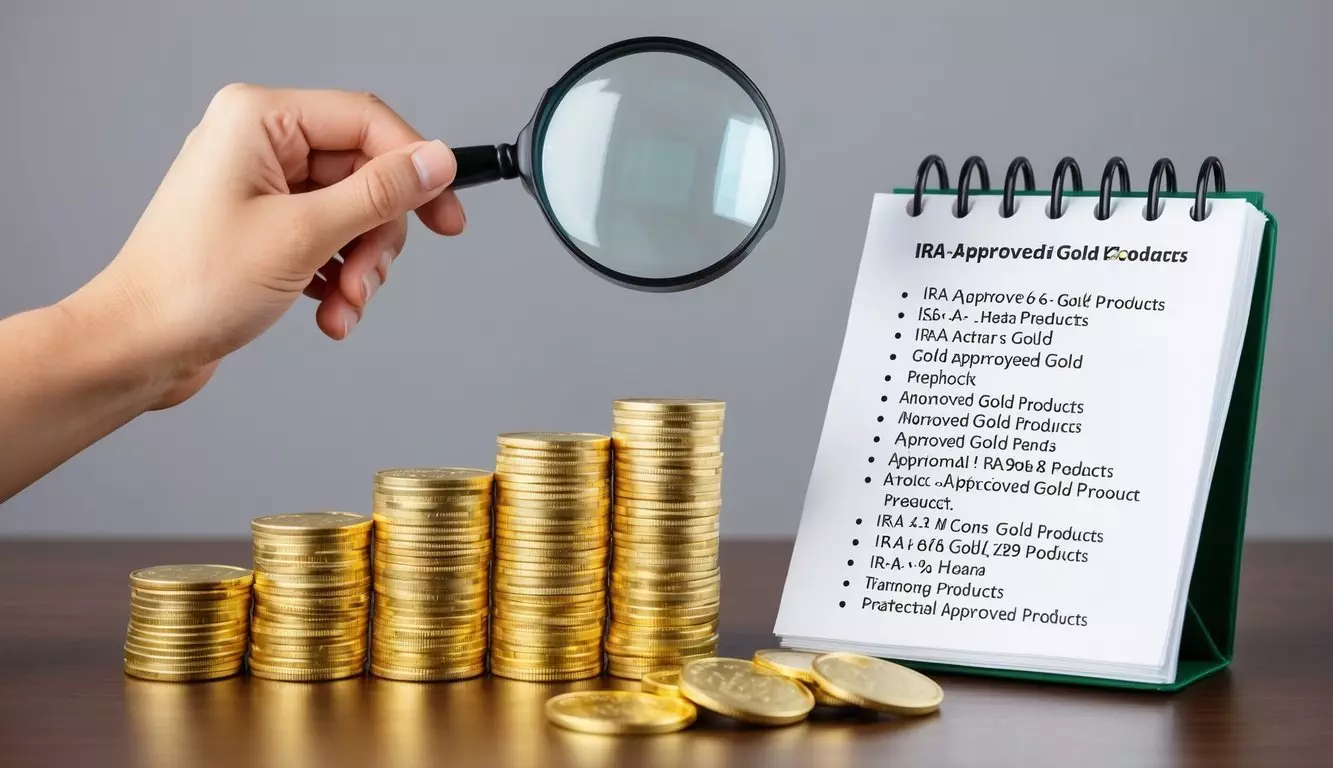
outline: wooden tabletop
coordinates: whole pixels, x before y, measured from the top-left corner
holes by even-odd
[[[1237,657],[1232,669],[1177,694],[1129,693],[941,675],[946,701],[936,716],[907,720],[823,715],[793,727],[761,730],[709,716],[682,734],[637,738],[598,737],[563,731],[545,723],[541,704],[556,691],[634,684],[607,680],[550,686],[487,679],[422,685],[365,678],[311,685],[269,682],[242,676],[214,683],[181,685],[141,682],[122,675],[121,648],[128,612],[127,573],[134,568],[169,562],[250,563],[246,542],[177,543],[173,542],[60,543],[0,542],[0,765],[189,768],[227,765],[326,768],[337,766],[700,766],[1008,766],[1328,766],[1333,756],[1333,543],[1251,544],[1245,556]],[[723,546],[722,653],[743,656],[774,643],[771,633],[791,543],[728,543]]]

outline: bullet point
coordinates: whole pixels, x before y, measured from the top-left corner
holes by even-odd
[[[880,397],[882,402],[887,402],[887,398],[888,399],[886,395],[884,395]]]
[[[852,545],[855,546],[859,546],[859,539],[853,539],[852,541]]]
[[[846,587],[847,587],[851,584],[850,583],[848,580],[844,580],[843,582],[843,586]]]
[[[861,525],[863,521],[861,518],[857,518],[855,522],[857,525]]]
[[[897,314],[899,319],[903,319],[905,316],[905,314],[901,312]]]
[[[848,566],[852,566],[854,562],[854,561],[850,559],[846,562]]]
[[[896,354],[891,354],[890,356],[890,360],[896,360]]]
[[[874,463],[874,459],[875,460],[873,456],[871,456],[867,458],[869,463]]]
[[[901,333],[895,333],[894,336],[895,339],[901,339]]]
[[[871,477],[867,476],[866,478],[865,476],[865,483],[869,483],[873,481],[872,480]]]
[[[846,602],[844,601],[840,601],[839,604],[839,606],[845,608],[846,604]]]
[[[877,417],[877,419],[878,422],[882,422],[884,421],[884,417],[882,416]]]
[[[880,438],[879,436],[875,436],[872,441],[877,443],[880,442]]]
[[[908,298],[908,294],[909,295],[907,292],[903,292],[901,295],[904,299]]]
[[[887,375],[883,378],[886,382],[891,381],[891,375]]]

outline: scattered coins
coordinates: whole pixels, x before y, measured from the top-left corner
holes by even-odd
[[[255,575],[250,647],[250,671],[257,677],[289,681],[316,681],[340,679],[363,673],[366,662],[371,579],[369,551],[372,519],[348,512],[317,512],[266,516],[251,521]]]
[[[722,466],[721,445],[725,406],[722,401],[678,398],[636,398],[617,400],[613,405],[614,476],[615,500],[613,511],[610,626],[605,640],[610,674],[636,680],[651,672],[679,668],[687,661],[716,655],[720,588],[718,553]]]
[[[497,438],[492,631],[490,654],[491,672],[506,678],[538,682],[578,680],[598,676],[603,670],[603,638],[607,614],[606,601],[610,498],[610,438],[596,433],[504,433]]]
[[[855,706],[828,693],[817,685],[811,663],[819,655],[809,652],[779,649],[757,651],[753,658],[754,663],[761,668],[777,673],[801,682],[809,688],[815,699],[817,705],[832,707],[848,707]]]
[[[131,609],[124,650],[124,669],[127,674],[144,679],[177,682],[210,680],[234,675],[242,669],[248,641],[252,575],[251,570],[225,565],[164,565],[137,570],[129,574]]]
[[[880,659],[851,653],[838,652],[818,655],[811,664],[816,684],[830,695],[860,707],[907,716],[925,715],[937,711],[942,703],[943,692],[939,685],[929,678],[904,666]]]
[[[697,716],[697,707],[684,699],[631,691],[604,690],[572,692],[555,696],[545,703],[545,712],[551,722],[564,728],[588,733],[626,735],[661,734],[682,730],[694,722]]]
[[[411,681],[453,680],[474,677],[485,671],[488,632],[493,472],[467,468],[386,469],[375,475],[372,504],[375,527],[374,558],[374,605],[370,672],[384,678]]]
[[[805,719],[815,705],[813,694],[800,682],[761,668],[748,660],[714,657],[689,661],[681,670],[679,688],[683,697],[699,706],[722,715],[753,724],[775,726],[792,724]]]
[[[678,670],[659,670],[642,675],[641,687],[644,692],[662,696],[677,697],[681,696],[679,688],[680,675]]]

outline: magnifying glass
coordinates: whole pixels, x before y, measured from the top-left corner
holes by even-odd
[[[678,291],[703,285],[730,271],[748,255],[776,218],[783,190],[784,152],[775,119],[761,92],[741,70],[716,52],[695,43],[672,38],[650,37],[625,40],[600,49],[581,60],[544,93],[535,112],[514,143],[453,148],[457,163],[454,190],[505,179],[520,178],[562,243],[584,265],[616,284],[645,291]]]

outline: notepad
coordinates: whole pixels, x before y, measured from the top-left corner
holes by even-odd
[[[844,337],[775,629],[784,648],[846,650],[909,661],[1154,683],[1174,681],[1190,579],[1245,334],[1267,215],[1246,199],[1210,198],[1202,222],[1191,217],[1192,199],[1162,199],[1152,221],[1142,197],[1112,197],[1104,220],[1097,217],[1097,197],[1064,197],[1054,218],[1046,196],[972,195],[961,212],[955,191],[923,194],[917,216],[912,192],[875,195]],[[1013,201],[1012,216],[1001,215],[1005,198]]]

